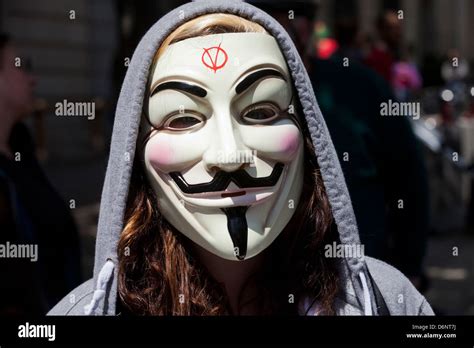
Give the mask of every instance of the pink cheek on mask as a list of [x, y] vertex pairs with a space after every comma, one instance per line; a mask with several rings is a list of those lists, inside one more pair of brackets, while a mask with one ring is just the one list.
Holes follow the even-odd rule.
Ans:
[[166, 171], [168, 166], [173, 165], [175, 160], [174, 150], [169, 145], [165, 144], [160, 144], [150, 144], [150, 147], [146, 150], [147, 159], [154, 168], [159, 170]]
[[281, 142], [281, 149], [283, 153], [290, 156], [294, 154], [298, 148], [299, 142], [299, 132], [297, 131], [291, 131], [283, 135]]

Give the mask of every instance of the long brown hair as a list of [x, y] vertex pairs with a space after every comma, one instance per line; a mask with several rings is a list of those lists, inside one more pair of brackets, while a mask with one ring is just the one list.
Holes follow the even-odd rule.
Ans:
[[[118, 290], [123, 311], [137, 315], [223, 315], [232, 313], [224, 290], [212, 277], [194, 254], [189, 240], [172, 226], [160, 213], [155, 194], [146, 178], [140, 156], [135, 158], [124, 221], [124, 228], [118, 244], [119, 270]], [[324, 246], [337, 239], [332, 223], [332, 213], [314, 153], [314, 149], [306, 127], [301, 127], [305, 141], [304, 183], [301, 198], [292, 218], [285, 229], [265, 252], [264, 267], [253, 278], [259, 286], [258, 297], [253, 300], [262, 305], [259, 311], [263, 314], [297, 314], [299, 302], [306, 298], [318, 303], [321, 314], [334, 315], [333, 305], [338, 289], [338, 275], [336, 261], [324, 257]], [[161, 54], [163, 46], [189, 37], [215, 33], [253, 31], [265, 32], [263, 28], [256, 24], [234, 15], [219, 14], [202, 16], [181, 26], [166, 39], [157, 54]]]

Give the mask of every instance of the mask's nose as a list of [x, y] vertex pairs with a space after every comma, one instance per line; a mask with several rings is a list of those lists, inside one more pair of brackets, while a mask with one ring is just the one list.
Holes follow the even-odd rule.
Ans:
[[243, 144], [238, 130], [234, 125], [233, 116], [229, 110], [216, 111], [214, 115], [215, 122], [215, 134], [210, 140], [211, 144], [203, 155], [203, 160], [206, 166], [209, 171], [215, 168], [228, 172], [236, 171], [252, 163], [252, 152]]

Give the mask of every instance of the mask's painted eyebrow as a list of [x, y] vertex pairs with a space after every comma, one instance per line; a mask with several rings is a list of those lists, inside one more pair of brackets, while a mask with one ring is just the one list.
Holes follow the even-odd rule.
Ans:
[[283, 79], [285, 82], [286, 80], [283, 74], [278, 71], [274, 69], [262, 69], [264, 70], [259, 70], [249, 75], [236, 86], [235, 90], [237, 94], [241, 94], [243, 92], [253, 84], [257, 81], [265, 77], [270, 76], [274, 76]]
[[191, 84], [185, 82], [177, 81], [171, 81], [165, 82], [160, 84], [153, 88], [151, 94], [150, 92], [150, 97], [159, 92], [168, 89], [178, 90], [183, 91], [201, 98], [203, 98], [207, 95], [207, 91], [201, 87]]

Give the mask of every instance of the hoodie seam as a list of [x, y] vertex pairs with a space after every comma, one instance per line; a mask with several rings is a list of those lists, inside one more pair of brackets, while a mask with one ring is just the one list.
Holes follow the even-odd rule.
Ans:
[[75, 308], [79, 305], [80, 301], [81, 301], [88, 296], [94, 292], [92, 289], [91, 291], [90, 291], [85, 294], [75, 303], [69, 308], [65, 314], [66, 315], [67, 315]]
[[429, 304], [425, 297], [422, 295], [423, 296], [423, 300], [422, 300], [420, 305], [419, 307], [418, 314], [416, 315], [420, 316], [427, 315], [426, 313], [425, 315], [424, 309], [426, 306], [427, 304], [429, 307]]

